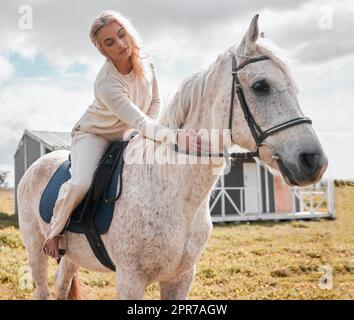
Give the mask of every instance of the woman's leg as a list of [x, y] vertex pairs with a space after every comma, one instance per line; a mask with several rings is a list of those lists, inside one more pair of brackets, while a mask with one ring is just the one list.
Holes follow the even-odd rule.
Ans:
[[53, 211], [53, 216], [50, 223], [50, 228], [44, 248], [45, 252], [52, 257], [59, 257], [59, 239], [58, 235], [62, 232], [69, 220], [71, 214], [84, 198], [90, 187], [94, 173], [102, 156], [108, 147], [110, 142], [97, 135], [81, 132], [73, 137], [71, 148], [71, 178], [62, 185]]

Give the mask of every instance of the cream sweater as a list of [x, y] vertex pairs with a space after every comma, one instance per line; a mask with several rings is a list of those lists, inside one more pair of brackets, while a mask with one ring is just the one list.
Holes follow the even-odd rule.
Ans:
[[[176, 143], [176, 137], [177, 129], [171, 129], [161, 125], [155, 121], [159, 113], [160, 105], [160, 97], [158, 87], [158, 80], [155, 71], [153, 60], [150, 57], [142, 60], [145, 76], [142, 78], [138, 78], [133, 70], [128, 74], [121, 74], [110, 59], [106, 58], [105, 62], [98, 74], [94, 86], [94, 93], [95, 99], [82, 116], [76, 123], [71, 132], [72, 137], [75, 132], [80, 131], [97, 134], [110, 141], [122, 139], [124, 135], [131, 132], [135, 129], [139, 130], [142, 134], [148, 138], [170, 144]], [[157, 130], [160, 133], [156, 136]]]

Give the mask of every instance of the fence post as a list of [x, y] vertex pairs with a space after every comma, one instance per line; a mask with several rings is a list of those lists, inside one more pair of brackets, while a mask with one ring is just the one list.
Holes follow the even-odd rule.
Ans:
[[296, 191], [294, 187], [291, 187], [290, 190], [291, 190], [292, 202], [292, 213], [295, 213], [296, 211], [296, 195], [295, 193]]
[[257, 202], [258, 215], [260, 216], [262, 213], [263, 202], [262, 197], [262, 191], [261, 174], [261, 170], [260, 166], [256, 160], [256, 170], [257, 184], [256, 188]]
[[328, 211], [332, 219], [336, 218], [335, 207], [335, 191], [334, 180], [332, 179], [328, 179], [327, 182], [327, 201]]
[[221, 215], [224, 219], [226, 215], [225, 212], [225, 188], [224, 179], [224, 175], [222, 175], [221, 178], [221, 188], [220, 192], [222, 192], [221, 197]]

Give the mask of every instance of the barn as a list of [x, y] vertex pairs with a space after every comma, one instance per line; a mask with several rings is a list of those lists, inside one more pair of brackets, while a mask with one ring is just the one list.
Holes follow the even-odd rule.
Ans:
[[45, 154], [56, 150], [61, 149], [69, 150], [70, 148], [71, 140], [70, 133], [62, 132], [34, 131], [25, 130], [20, 140], [14, 155], [14, 161], [15, 195], [14, 200], [15, 214], [17, 214], [17, 187], [20, 180], [27, 168], [40, 157]]
[[[227, 174], [221, 176], [210, 200], [210, 208], [213, 222], [238, 221], [267, 220], [298, 219], [328, 217], [334, 217], [333, 184], [330, 180], [312, 187], [300, 188], [289, 188], [280, 177], [275, 177], [264, 167], [254, 161], [244, 162], [232, 161], [230, 169]], [[69, 132], [34, 131], [25, 129], [14, 156], [15, 174], [15, 198], [19, 181], [27, 168], [42, 155], [60, 149], [70, 150], [71, 138]], [[15, 200], [15, 211], [17, 215], [17, 204]]]

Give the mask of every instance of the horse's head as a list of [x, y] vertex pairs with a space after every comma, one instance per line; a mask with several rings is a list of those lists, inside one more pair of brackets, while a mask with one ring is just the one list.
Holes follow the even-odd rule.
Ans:
[[[253, 119], [246, 121], [245, 116], [245, 108], [242, 104], [242, 97], [235, 93], [233, 104], [234, 104], [231, 121], [232, 137], [232, 142], [249, 150], [256, 150], [258, 143], [261, 162], [272, 169], [280, 172], [288, 184], [302, 186], [314, 183], [320, 180], [327, 166], [328, 161], [316, 134], [313, 129], [308, 118], [304, 118], [297, 97], [297, 89], [285, 64], [270, 51], [256, 43], [259, 36], [258, 21], [258, 14], [252, 21], [238, 48], [233, 47], [230, 54], [235, 56], [238, 68], [237, 75], [238, 79], [234, 84], [236, 90], [241, 88], [246, 104]], [[263, 136], [257, 141], [257, 135], [251, 132], [253, 120], [256, 127], [265, 132], [270, 128], [277, 128], [268, 136]], [[231, 72], [231, 60], [229, 56], [223, 68], [223, 73]], [[230, 106], [225, 103], [223, 107], [230, 112]], [[257, 60], [261, 57], [266, 58], [265, 60]], [[296, 119], [296, 123], [288, 121]]]

